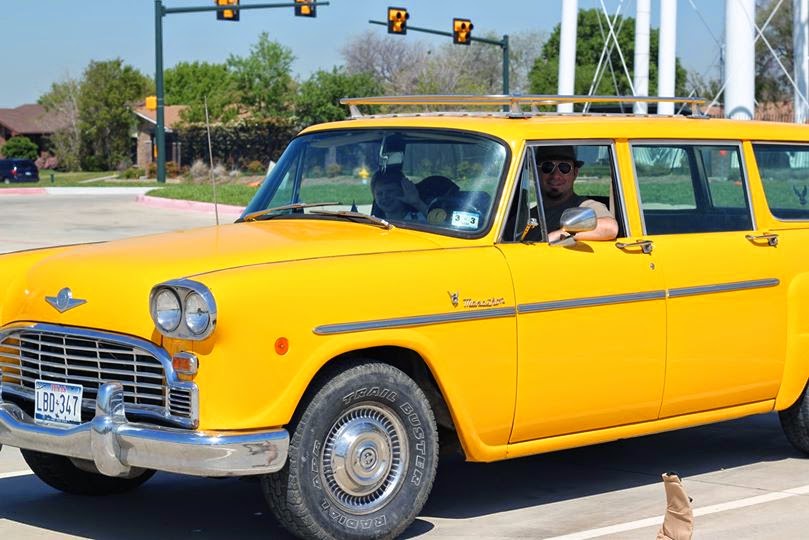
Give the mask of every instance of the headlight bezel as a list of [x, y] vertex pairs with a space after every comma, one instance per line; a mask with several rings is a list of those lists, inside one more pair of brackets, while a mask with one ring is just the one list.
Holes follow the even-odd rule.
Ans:
[[[179, 279], [160, 283], [152, 288], [149, 302], [152, 319], [158, 332], [167, 337], [186, 340], [199, 341], [208, 338], [215, 329], [217, 317], [217, 309], [215, 299], [208, 287], [196, 281], [188, 279]], [[180, 304], [180, 322], [174, 330], [169, 330], [161, 326], [158, 322], [156, 304], [157, 297], [164, 291], [172, 292], [178, 299]], [[200, 331], [192, 330], [188, 323], [188, 299], [193, 296], [202, 300], [202, 305], [207, 306], [208, 324]]]

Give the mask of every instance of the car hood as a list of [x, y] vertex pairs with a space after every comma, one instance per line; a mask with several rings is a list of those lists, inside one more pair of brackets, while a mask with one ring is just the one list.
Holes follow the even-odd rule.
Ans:
[[[5, 294], [0, 286], [3, 324], [16, 321], [36, 321], [88, 327], [102, 327], [151, 338], [154, 327], [148, 314], [148, 297], [153, 286], [167, 280], [188, 277], [204, 280], [204, 274], [247, 266], [280, 263], [302, 260], [397, 251], [435, 249], [439, 245], [426, 233], [397, 228], [388, 230], [367, 224], [317, 219], [277, 219], [270, 221], [243, 223], [182, 231], [95, 244], [88, 244], [57, 250], [25, 268], [6, 284]], [[87, 302], [62, 313], [45, 301], [47, 297], [55, 297], [62, 288], [70, 288], [73, 297]]]

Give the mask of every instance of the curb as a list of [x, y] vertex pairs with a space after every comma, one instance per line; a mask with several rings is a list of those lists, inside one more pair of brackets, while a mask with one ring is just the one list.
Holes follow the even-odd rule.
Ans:
[[[136, 202], [152, 207], [177, 210], [187, 210], [212, 213], [214, 212], [214, 204], [187, 200], [170, 199], [145, 195], [137, 195]], [[220, 214], [239, 215], [243, 212], [245, 208], [240, 206], [218, 204], [218, 211]]]
[[0, 196], [5, 195], [42, 195], [47, 194], [47, 188], [6, 188], [4, 189], [0, 189]]

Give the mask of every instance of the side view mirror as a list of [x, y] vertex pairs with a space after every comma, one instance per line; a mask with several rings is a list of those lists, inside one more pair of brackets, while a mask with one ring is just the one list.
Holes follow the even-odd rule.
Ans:
[[567, 209], [562, 213], [560, 221], [561, 229], [568, 233], [574, 234], [580, 232], [590, 231], [595, 229], [597, 225], [597, 217], [594, 210], [590, 208], [576, 207]]

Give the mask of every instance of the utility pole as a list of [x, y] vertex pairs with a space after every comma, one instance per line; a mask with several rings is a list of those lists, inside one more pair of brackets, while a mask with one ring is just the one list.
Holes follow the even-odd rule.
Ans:
[[284, 3], [270, 3], [243, 5], [237, 0], [226, 2], [216, 2], [211, 6], [193, 6], [177, 8], [168, 8], [163, 5], [163, 0], [155, 0], [155, 74], [156, 96], [156, 119], [155, 142], [157, 150], [157, 183], [166, 183], [166, 163], [164, 101], [163, 44], [163, 32], [162, 25], [163, 17], [170, 14], [205, 12], [221, 12], [225, 10], [232, 12], [232, 20], [238, 20], [238, 12], [243, 10], [281, 8], [294, 8], [296, 16], [315, 17], [314, 9], [318, 6], [327, 6], [330, 2], [326, 1], [300, 0]]

